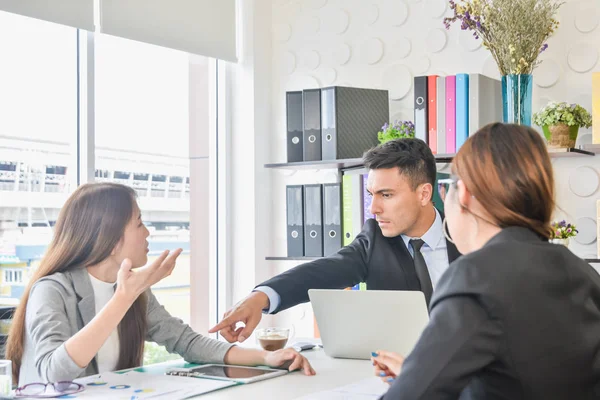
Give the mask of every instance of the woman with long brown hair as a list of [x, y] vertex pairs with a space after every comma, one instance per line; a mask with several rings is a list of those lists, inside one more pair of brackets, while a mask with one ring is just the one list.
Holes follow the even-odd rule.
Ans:
[[134, 190], [126, 186], [110, 183], [83, 184], [74, 192], [63, 206], [54, 229], [54, 236], [40, 265], [35, 271], [14, 315], [7, 345], [7, 358], [12, 359], [14, 379], [21, 385], [34, 382], [53, 382], [69, 380], [102, 372], [141, 366], [145, 339], [166, 346], [168, 352], [177, 353], [190, 362], [212, 362], [245, 365], [259, 365], [280, 366], [291, 361], [290, 370], [301, 369], [308, 375], [315, 374], [308, 361], [292, 349], [269, 352], [240, 348], [202, 336], [178, 319], [171, 316], [158, 302], [150, 290], [151, 286], [170, 274], [181, 251], [165, 251], [151, 264], [146, 266], [149, 233], [142, 221]]
[[410, 355], [404, 360], [402, 355], [382, 351], [374, 353], [375, 373], [392, 384], [384, 399], [508, 399], [513, 400], [600, 399], [600, 276], [590, 265], [570, 252], [566, 247], [549, 243], [551, 217], [554, 210], [555, 187], [551, 162], [544, 142], [536, 131], [528, 127], [496, 123], [484, 127], [466, 141], [452, 163], [452, 178], [441, 182], [440, 193], [445, 193], [446, 222], [451, 238], [463, 256], [452, 263], [440, 280], [430, 304], [430, 321]]

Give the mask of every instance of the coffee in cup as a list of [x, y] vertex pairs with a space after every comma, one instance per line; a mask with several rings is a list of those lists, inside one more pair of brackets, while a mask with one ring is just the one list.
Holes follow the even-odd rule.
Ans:
[[256, 337], [258, 342], [263, 349], [267, 351], [274, 351], [279, 350], [284, 348], [289, 338], [289, 329], [285, 328], [266, 328], [256, 330]]

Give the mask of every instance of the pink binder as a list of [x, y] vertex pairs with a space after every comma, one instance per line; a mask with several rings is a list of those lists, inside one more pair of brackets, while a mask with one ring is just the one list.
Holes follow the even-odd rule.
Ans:
[[452, 154], [456, 152], [456, 134], [455, 130], [456, 126], [456, 108], [455, 104], [456, 98], [456, 76], [446, 76], [445, 80], [446, 88], [446, 149], [447, 153]]

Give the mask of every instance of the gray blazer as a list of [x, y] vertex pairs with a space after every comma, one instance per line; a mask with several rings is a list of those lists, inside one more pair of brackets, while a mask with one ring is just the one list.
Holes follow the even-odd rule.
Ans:
[[[38, 280], [32, 287], [26, 310], [24, 351], [20, 371], [19, 385], [35, 382], [54, 382], [73, 379], [98, 373], [96, 358], [87, 366], [81, 369], [71, 358], [65, 348], [65, 342], [74, 335], [95, 317], [95, 308], [94, 293], [86, 268], [78, 268], [62, 273], [56, 273]], [[205, 337], [195, 332], [180, 320], [170, 315], [158, 302], [152, 292], [148, 290], [147, 331], [146, 340], [155, 342], [166, 347], [169, 352], [179, 354], [188, 362], [215, 362], [222, 363], [227, 352], [232, 345]]]

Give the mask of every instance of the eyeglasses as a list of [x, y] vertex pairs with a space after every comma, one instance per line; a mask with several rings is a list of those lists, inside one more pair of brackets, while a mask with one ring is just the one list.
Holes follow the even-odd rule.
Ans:
[[437, 183], [439, 196], [440, 196], [441, 200], [444, 201], [446, 196], [449, 191], [449, 190], [452, 185], [456, 185], [458, 178], [448, 178], [446, 179], [439, 179]]
[[[51, 398], [74, 394], [84, 390], [84, 386], [78, 383], [70, 381], [58, 381], [60, 382], [48, 383], [30, 383], [16, 389], [15, 393], [15, 397]], [[49, 386], [53, 389], [48, 390]]]

